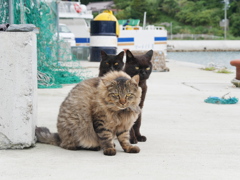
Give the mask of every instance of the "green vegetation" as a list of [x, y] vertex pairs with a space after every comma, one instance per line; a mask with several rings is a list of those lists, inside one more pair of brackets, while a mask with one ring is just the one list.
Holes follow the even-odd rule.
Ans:
[[220, 73], [222, 73], [227, 74], [234, 73], [226, 68], [222, 68], [224, 69], [220, 69], [215, 72]]
[[212, 71], [218, 73], [222, 73], [227, 74], [234, 73], [230, 70], [229, 70], [225, 67], [210, 66], [202, 68], [199, 69], [207, 71]]
[[[122, 9], [115, 15], [119, 19], [126, 19], [130, 18], [143, 19], [143, 15], [146, 10], [147, 14], [147, 22], [151, 24], [159, 25], [164, 22], [172, 23], [172, 30], [173, 34], [179, 33], [186, 34], [207, 34], [212, 35], [219, 36], [223, 37], [224, 33], [223, 28], [219, 26], [219, 22], [224, 18], [224, 5], [223, 0], [161, 0], [132, 0], [126, 1], [118, 0], [114, 0], [117, 9]], [[230, 0], [229, 8], [227, 11], [227, 16], [230, 22], [227, 37], [228, 35], [228, 39], [235, 39], [240, 37], [240, 33], [239, 29], [240, 25], [240, 0]], [[166, 28], [170, 31], [170, 26]]]
[[214, 67], [204, 67], [206, 68], [201, 68], [202, 70], [211, 71], [215, 71], [217, 69]]

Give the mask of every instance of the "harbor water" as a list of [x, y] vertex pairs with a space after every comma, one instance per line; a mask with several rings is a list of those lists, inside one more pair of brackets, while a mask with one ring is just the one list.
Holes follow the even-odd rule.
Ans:
[[230, 62], [231, 60], [240, 59], [240, 51], [227, 51], [223, 52], [215, 51], [206, 51], [202, 52], [168, 52], [167, 55], [167, 59], [171, 59], [179, 61], [190, 62], [192, 63], [204, 65], [206, 67], [211, 63], [219, 67], [225, 67], [229, 69], [235, 69], [235, 67], [230, 65]]

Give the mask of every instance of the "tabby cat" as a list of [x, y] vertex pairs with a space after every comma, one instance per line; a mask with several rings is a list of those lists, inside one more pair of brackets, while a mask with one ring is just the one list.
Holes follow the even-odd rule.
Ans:
[[139, 147], [131, 145], [129, 141], [129, 132], [141, 111], [138, 105], [139, 105], [141, 98], [141, 89], [138, 85], [139, 81], [139, 77], [138, 75], [131, 77], [122, 71], [111, 71], [104, 76], [90, 79], [83, 81], [74, 87], [60, 106], [57, 125], [58, 133], [51, 133], [47, 128], [41, 127], [37, 127], [36, 130], [37, 141], [43, 143], [59, 146], [65, 149], [74, 150], [81, 149], [98, 150], [103, 149], [103, 154], [112, 156], [116, 154], [116, 150], [114, 146], [113, 140], [116, 136], [124, 151], [128, 153], [137, 153], [140, 151]]
[[[146, 81], [149, 77], [152, 71], [152, 65], [151, 60], [153, 53], [152, 49], [145, 54], [140, 56], [134, 56], [128, 49], [126, 52], [126, 61], [124, 71], [132, 77], [138, 74], [140, 77], [139, 85], [142, 89], [141, 101], [139, 105], [142, 110], [143, 107], [145, 98], [147, 90], [147, 86]], [[132, 144], [136, 144], [138, 141], [143, 142], [144, 142], [148, 139], [146, 137], [141, 135], [140, 131], [141, 121], [141, 113], [140, 113], [138, 118], [130, 132], [130, 141]]]
[[123, 51], [121, 52], [117, 55], [110, 55], [106, 54], [102, 49], [101, 53], [101, 57], [102, 59], [100, 63], [99, 72], [99, 77], [103, 76], [105, 74], [110, 71], [115, 71], [113, 70], [119, 71], [123, 69], [124, 64], [123, 59], [124, 53]]

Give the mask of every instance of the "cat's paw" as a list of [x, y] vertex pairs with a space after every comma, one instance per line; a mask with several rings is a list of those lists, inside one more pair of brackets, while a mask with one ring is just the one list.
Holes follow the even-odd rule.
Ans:
[[144, 142], [148, 139], [144, 136], [138, 136], [137, 139], [139, 142]]
[[138, 142], [139, 141], [135, 138], [131, 138], [130, 141], [131, 144], [137, 144]]
[[104, 150], [104, 155], [112, 156], [116, 155], [116, 149], [112, 148], [109, 148]]
[[126, 152], [129, 153], [139, 153], [140, 152], [140, 148], [137, 146], [132, 146], [128, 148]]

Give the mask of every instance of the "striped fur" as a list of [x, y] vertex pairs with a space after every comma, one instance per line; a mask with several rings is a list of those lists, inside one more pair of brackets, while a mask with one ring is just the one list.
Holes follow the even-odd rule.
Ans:
[[47, 128], [36, 128], [36, 135], [39, 142], [60, 146], [61, 147], [67, 149], [75, 150], [83, 148], [93, 150], [103, 149], [103, 153], [106, 155], [115, 155], [116, 151], [114, 146], [113, 139], [117, 136], [118, 139], [124, 151], [130, 153], [137, 153], [141, 150], [136, 146], [132, 146], [129, 141], [129, 131], [133, 125], [141, 111], [138, 105], [139, 105], [141, 97], [141, 89], [138, 85], [139, 81], [139, 75], [132, 77], [121, 71], [114, 71], [106, 74], [105, 76], [86, 80], [80, 83], [72, 89], [60, 107], [57, 125], [58, 133], [52, 134]]

